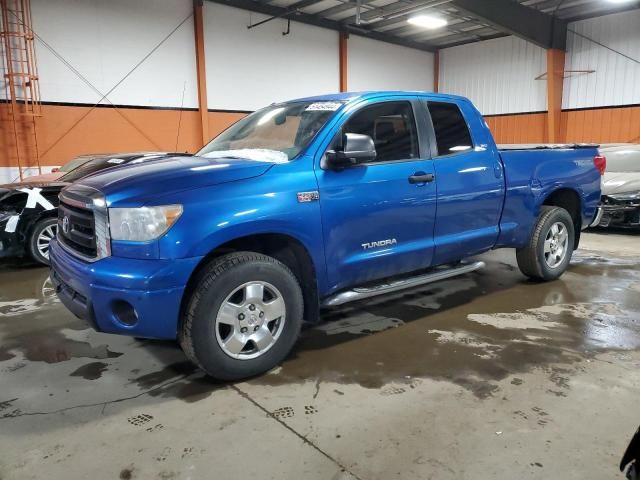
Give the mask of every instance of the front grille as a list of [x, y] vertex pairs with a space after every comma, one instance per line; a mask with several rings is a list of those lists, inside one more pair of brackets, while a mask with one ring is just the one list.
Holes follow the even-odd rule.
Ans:
[[62, 190], [59, 196], [58, 239], [61, 246], [71, 253], [89, 262], [93, 262], [110, 255], [110, 239], [108, 223], [108, 214], [104, 195], [96, 189], [83, 185], [74, 184]]
[[95, 233], [95, 216], [92, 210], [71, 205], [61, 199], [59, 206], [58, 225], [58, 238], [65, 246], [77, 252], [86, 257], [93, 258], [97, 258], [97, 245]]

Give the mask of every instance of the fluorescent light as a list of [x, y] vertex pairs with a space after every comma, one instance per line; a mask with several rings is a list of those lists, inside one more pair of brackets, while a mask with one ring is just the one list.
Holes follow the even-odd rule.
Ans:
[[408, 19], [408, 23], [425, 28], [430, 29], [434, 29], [443, 27], [447, 25], [447, 20], [429, 15], [418, 15]]
[[606, 0], [610, 3], [619, 4], [627, 3], [631, 1], [632, 0]]

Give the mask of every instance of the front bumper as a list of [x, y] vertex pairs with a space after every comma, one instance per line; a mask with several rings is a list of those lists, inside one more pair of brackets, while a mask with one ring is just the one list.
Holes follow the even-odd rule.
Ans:
[[640, 227], [640, 204], [630, 203], [612, 204], [601, 204], [598, 208], [598, 212], [591, 226], [607, 227], [611, 226], [630, 227]]
[[202, 257], [168, 260], [143, 260], [114, 257], [108, 257], [92, 263], [81, 260], [66, 251], [54, 240], [50, 247], [51, 278], [61, 301], [70, 311], [100, 332], [121, 334], [147, 338], [166, 339], [175, 339], [177, 335], [182, 297], [189, 278]]
[[22, 256], [26, 253], [24, 242], [24, 238], [16, 232], [7, 232], [6, 228], [7, 220], [0, 222], [0, 258]]

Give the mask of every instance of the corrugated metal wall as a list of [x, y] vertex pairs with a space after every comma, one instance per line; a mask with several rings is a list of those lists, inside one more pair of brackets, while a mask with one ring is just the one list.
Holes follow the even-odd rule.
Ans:
[[377, 90], [413, 90], [432, 91], [434, 86], [434, 54], [352, 35], [348, 41], [348, 89], [352, 91]]
[[640, 106], [628, 106], [624, 107], [573, 110], [562, 111], [561, 128], [563, 135], [563, 141], [572, 142], [617, 143], [640, 143]]
[[485, 116], [486, 121], [496, 142], [500, 144], [519, 143], [541, 143], [546, 141], [546, 127], [547, 115], [545, 111], [541, 113], [520, 114], [491, 116]]
[[576, 74], [568, 73], [564, 83], [563, 109], [619, 105], [640, 104], [640, 64], [581, 36], [586, 36], [604, 45], [635, 59], [640, 59], [640, 9], [627, 12], [570, 23], [569, 28], [565, 70], [596, 70], [593, 74]]
[[546, 89], [546, 82], [534, 79], [546, 71], [546, 54], [545, 50], [521, 39], [512, 36], [440, 50], [440, 61], [439, 91], [446, 93], [459, 94], [470, 98], [484, 115], [546, 111], [547, 106]]

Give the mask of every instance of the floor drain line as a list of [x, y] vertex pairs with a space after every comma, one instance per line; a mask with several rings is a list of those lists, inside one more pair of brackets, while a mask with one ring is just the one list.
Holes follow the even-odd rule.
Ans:
[[245, 392], [235, 385], [229, 385], [234, 390], [241, 396], [265, 413], [269, 417], [273, 419], [300, 439], [306, 444], [331, 461], [343, 471], [349, 474], [357, 480], [363, 480], [350, 470], [338, 460], [312, 442], [305, 436], [301, 434], [282, 420], [275, 416], [258, 402], [252, 398], [249, 394]]

